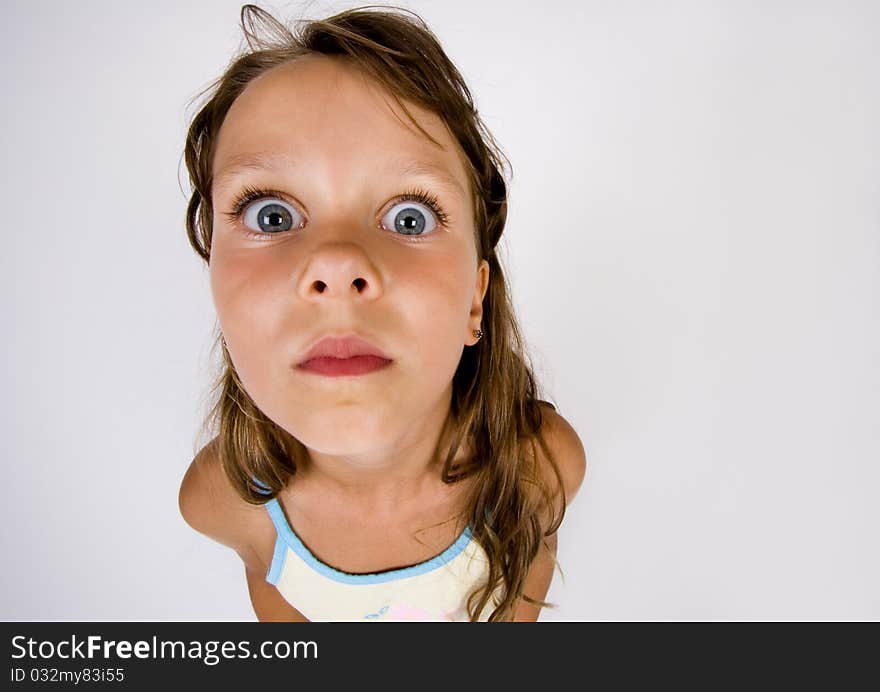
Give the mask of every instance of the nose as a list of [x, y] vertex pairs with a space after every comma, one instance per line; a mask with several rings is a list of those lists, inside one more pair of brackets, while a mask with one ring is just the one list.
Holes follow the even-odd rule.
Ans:
[[313, 255], [303, 273], [299, 286], [300, 296], [306, 301], [349, 300], [372, 300], [381, 295], [381, 278], [362, 248], [354, 244], [346, 243], [342, 244], [325, 245]]

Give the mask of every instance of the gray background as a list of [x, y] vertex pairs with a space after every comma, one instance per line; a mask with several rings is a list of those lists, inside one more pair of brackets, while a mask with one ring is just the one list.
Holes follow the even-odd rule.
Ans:
[[[588, 475], [561, 528], [558, 555], [566, 576], [555, 576], [548, 598], [561, 605], [541, 620], [644, 619], [877, 619], [880, 615], [878, 539], [880, 287], [880, 51], [877, 46], [880, 5], [869, 2], [405, 2], [429, 23], [474, 92], [478, 108], [515, 167], [504, 253], [524, 331], [545, 389], [585, 441]], [[1, 619], [14, 620], [254, 620], [239, 556], [189, 529], [177, 512], [181, 476], [202, 442], [197, 429], [207, 406], [214, 316], [205, 269], [185, 239], [186, 172], [180, 156], [192, 97], [220, 73], [240, 44], [239, 1], [164, 2], [5, 2], [0, 44], [4, 70], [2, 217], [3, 401], [0, 419], [3, 471]], [[285, 18], [322, 17], [359, 3], [262, 3]]]

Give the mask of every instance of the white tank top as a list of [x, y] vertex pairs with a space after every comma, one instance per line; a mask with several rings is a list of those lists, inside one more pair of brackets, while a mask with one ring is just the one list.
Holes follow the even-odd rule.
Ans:
[[[289, 603], [311, 621], [387, 621], [398, 620], [469, 621], [466, 599], [476, 587], [484, 584], [488, 574], [488, 560], [482, 547], [473, 539], [469, 525], [453, 544], [432, 559], [412, 566], [368, 574], [354, 574], [341, 571], [322, 562], [313, 555], [292, 529], [277, 499], [273, 498], [265, 504], [276, 530], [274, 555], [266, 577]], [[479, 621], [485, 621], [500, 602], [501, 585], [479, 615]]]

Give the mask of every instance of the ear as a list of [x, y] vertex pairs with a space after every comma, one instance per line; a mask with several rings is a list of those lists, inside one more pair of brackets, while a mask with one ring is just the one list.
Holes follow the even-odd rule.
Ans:
[[481, 328], [481, 323], [483, 315], [483, 300], [487, 291], [489, 283], [489, 263], [484, 258], [478, 267], [472, 303], [469, 318], [469, 332], [467, 336], [469, 342], [472, 341], [475, 343], [479, 340], [473, 339], [473, 331]]

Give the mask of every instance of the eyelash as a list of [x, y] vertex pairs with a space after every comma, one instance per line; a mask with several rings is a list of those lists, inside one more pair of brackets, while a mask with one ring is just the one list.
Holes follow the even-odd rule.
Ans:
[[[285, 194], [275, 190], [246, 186], [233, 202], [232, 211], [223, 213], [232, 223], [239, 220], [248, 206], [259, 199], [270, 198], [285, 199]], [[449, 223], [449, 217], [440, 206], [436, 196], [418, 188], [412, 188], [396, 198], [392, 206], [407, 201], [419, 202], [429, 208], [436, 216], [441, 226], [448, 227]], [[263, 238], [286, 234], [288, 231], [280, 233], [268, 233], [256, 232], [246, 228], [243, 232], [245, 236], [253, 238]], [[408, 240], [416, 242], [424, 240], [424, 236], [407, 236], [403, 234], [399, 234]]]

